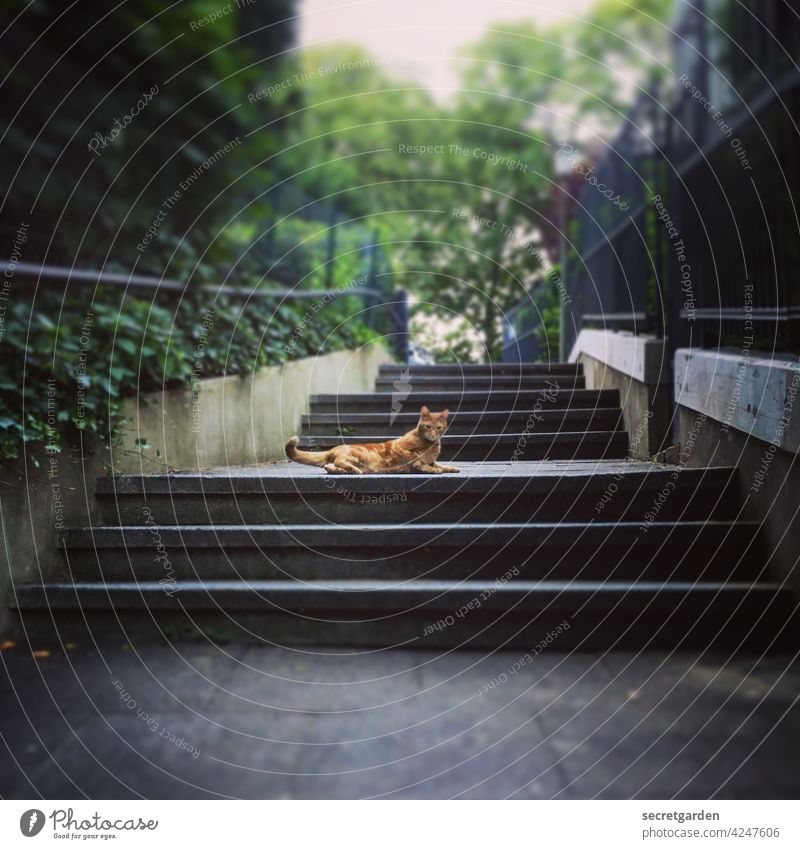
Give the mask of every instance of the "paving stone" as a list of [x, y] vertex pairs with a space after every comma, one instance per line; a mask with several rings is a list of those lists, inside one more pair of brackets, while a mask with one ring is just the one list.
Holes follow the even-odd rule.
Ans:
[[[764, 736], [791, 702], [777, 693], [749, 715], [756, 705], [752, 692], [737, 687], [746, 679], [725, 667], [713, 688], [706, 687], [710, 666], [697, 675], [696, 656], [647, 656], [624, 661], [612, 655], [611, 662], [603, 658], [613, 677], [606, 687], [590, 687], [591, 700], [582, 706], [559, 698], [543, 716], [543, 721], [563, 759], [571, 780], [566, 794], [606, 798], [668, 798], [674, 796], [704, 799], [718, 792], [724, 797], [752, 794], [754, 782], [745, 780], [745, 774], [732, 774], [747, 756], [762, 788], [767, 774], [769, 791], [778, 797], [787, 795], [793, 782], [797, 791], [797, 778], [789, 779], [771, 766], [767, 749], [758, 750]], [[727, 789], [721, 789], [730, 775], [732, 780]], [[742, 730], [731, 737], [741, 722]]]
[[[0, 729], [12, 752], [0, 750], [0, 795], [6, 798], [137, 798], [545, 798], [796, 797], [799, 715], [793, 706], [800, 683], [800, 667], [788, 654], [767, 657], [653, 653], [572, 654], [548, 650], [520, 667], [521, 652], [292, 649], [182, 645], [140, 647], [139, 656], [116, 646], [102, 647], [106, 663], [140, 692], [136, 709], [126, 708], [112, 689], [111, 699], [99, 654], [83, 650], [38, 661], [12, 651], [2, 654], [7, 672], [0, 680], [4, 709]], [[172, 733], [200, 751], [197, 757], [163, 737]], [[15, 706], [11, 680], [21, 694], [23, 707]], [[45, 688], [45, 681], [57, 697], [57, 707]]]

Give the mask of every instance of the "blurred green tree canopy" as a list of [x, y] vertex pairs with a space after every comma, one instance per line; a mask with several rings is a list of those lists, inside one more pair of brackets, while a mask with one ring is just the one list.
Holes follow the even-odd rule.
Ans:
[[[309, 187], [334, 193], [340, 207], [354, 217], [373, 221], [390, 256], [396, 285], [407, 287], [418, 299], [417, 312], [463, 318], [465, 336], [476, 333], [481, 343], [473, 352], [482, 359], [500, 357], [500, 315], [527, 295], [533, 286], [551, 286], [554, 276], [558, 192], [554, 170], [555, 152], [563, 141], [579, 141], [597, 149], [619, 124], [635, 93], [663, 73], [671, 36], [667, 24], [673, 0], [646, 0], [636, 3], [599, 0], [587, 17], [548, 27], [517, 21], [493, 26], [459, 58], [460, 92], [441, 102], [417, 82], [402, 79], [392, 67], [351, 44], [304, 51], [297, 66], [309, 78], [300, 91], [302, 104], [289, 119], [291, 169]], [[323, 74], [316, 69], [354, 66], [354, 70]], [[544, 337], [557, 344], [557, 328], [549, 327]]]

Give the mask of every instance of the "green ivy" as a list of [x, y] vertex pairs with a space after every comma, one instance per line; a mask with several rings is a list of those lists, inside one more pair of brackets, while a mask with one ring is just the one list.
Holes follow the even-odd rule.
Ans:
[[313, 300], [279, 304], [267, 298], [248, 301], [226, 297], [201, 296], [194, 292], [178, 303], [159, 295], [157, 301], [126, 295], [115, 289], [99, 289], [92, 300], [90, 289], [81, 290], [81, 296], [45, 289], [37, 292], [34, 299], [19, 297], [9, 303], [0, 350], [0, 456], [16, 459], [23, 442], [44, 444], [48, 451], [59, 451], [64, 426], [95, 433], [106, 442], [120, 435], [123, 398], [146, 391], [190, 385], [193, 380], [232, 374], [244, 374], [287, 361], [365, 345], [377, 339], [379, 334], [354, 316], [361, 310], [362, 299], [348, 293], [313, 311]]

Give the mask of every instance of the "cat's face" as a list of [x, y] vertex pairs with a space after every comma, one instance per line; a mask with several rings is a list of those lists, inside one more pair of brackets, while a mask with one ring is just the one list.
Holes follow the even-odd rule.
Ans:
[[420, 419], [417, 428], [419, 434], [425, 439], [431, 442], [436, 442], [446, 431], [448, 423], [449, 410], [445, 410], [439, 413], [431, 413], [426, 406], [422, 406], [420, 414]]

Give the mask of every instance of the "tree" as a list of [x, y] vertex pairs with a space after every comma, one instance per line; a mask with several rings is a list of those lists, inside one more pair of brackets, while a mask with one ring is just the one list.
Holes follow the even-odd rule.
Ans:
[[[448, 322], [459, 315], [466, 328], [478, 330], [488, 359], [500, 357], [501, 315], [548, 277], [548, 230], [554, 226], [550, 213], [559, 190], [554, 177], [554, 153], [566, 138], [595, 138], [617, 125], [633, 85], [647, 81], [668, 45], [669, 33], [663, 25], [672, 8], [669, 0], [646, 0], [635, 5], [601, 0], [586, 19], [544, 28], [525, 22], [496, 25], [465, 52], [461, 93], [450, 106], [434, 102], [422, 88], [404, 83], [354, 46], [307, 52], [302, 60], [308, 80], [299, 94], [303, 105], [294, 120], [298, 171], [305, 169], [317, 192], [333, 191], [342, 208], [373, 223], [392, 258], [394, 279], [417, 295], [415, 313]], [[314, 68], [354, 66], [354, 70], [331, 74], [314, 73]], [[551, 321], [557, 310], [545, 311]]]

